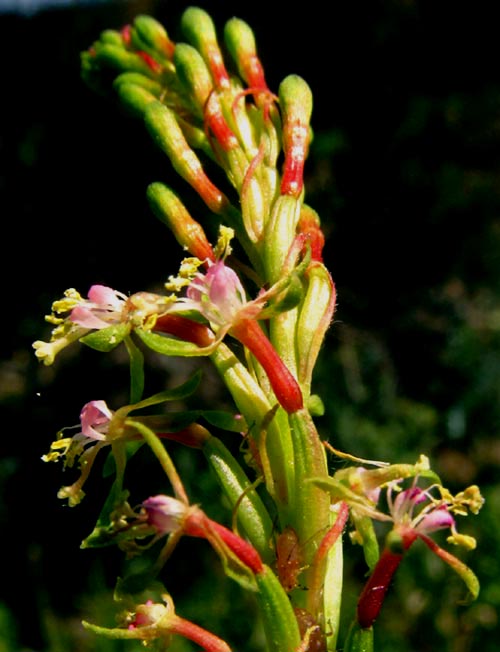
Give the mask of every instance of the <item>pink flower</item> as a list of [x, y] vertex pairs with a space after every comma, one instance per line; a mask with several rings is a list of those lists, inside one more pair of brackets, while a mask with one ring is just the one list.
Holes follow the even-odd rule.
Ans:
[[147, 499], [141, 504], [147, 515], [148, 524], [155, 528], [159, 536], [163, 536], [182, 529], [185, 520], [189, 510], [188, 505], [170, 496], [162, 495], [157, 495]]
[[236, 273], [222, 261], [220, 260], [210, 265], [206, 274], [197, 273], [188, 288], [186, 298], [181, 300], [185, 308], [197, 310], [213, 325], [217, 327], [229, 327], [241, 319], [255, 317], [262, 310], [265, 300], [248, 301], [243, 287]]
[[70, 311], [70, 320], [76, 324], [85, 328], [92, 329], [102, 329], [121, 321], [123, 309], [127, 298], [124, 294], [106, 286], [100, 285], [93, 285], [88, 292], [88, 299], [82, 301]]
[[97, 440], [105, 440], [111, 418], [114, 414], [107, 406], [104, 400], [96, 400], [85, 404], [80, 413], [81, 433], [86, 437]]
[[[393, 501], [392, 494], [397, 483], [393, 483], [388, 488], [387, 497], [390, 513], [396, 527], [402, 526], [411, 530], [418, 535], [425, 535], [443, 529], [455, 527], [455, 520], [449, 510], [450, 506], [441, 500], [434, 500], [428, 490], [424, 490], [416, 486], [400, 492]], [[417, 510], [418, 506], [422, 508]]]

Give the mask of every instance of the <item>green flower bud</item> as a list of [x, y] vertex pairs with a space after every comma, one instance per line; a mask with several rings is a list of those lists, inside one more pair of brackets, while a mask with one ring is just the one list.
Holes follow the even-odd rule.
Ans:
[[248, 85], [254, 89], [267, 89], [267, 85], [264, 78], [264, 73], [260, 62], [257, 56], [255, 39], [253, 31], [247, 23], [237, 18], [232, 18], [225, 24], [224, 35], [226, 45], [237, 66], [239, 74]]
[[197, 50], [188, 44], [181, 43], [176, 46], [174, 57], [174, 62], [179, 79], [193, 99], [196, 106], [199, 117], [203, 118], [203, 111], [209, 96], [213, 89], [213, 82], [209, 71], [203, 59]]
[[108, 29], [103, 31], [100, 35], [100, 39], [101, 43], [105, 43], [125, 48], [125, 44], [121, 33], [115, 30]]
[[181, 20], [181, 27], [188, 40], [192, 43], [201, 54], [210, 70], [216, 86], [219, 88], [230, 88], [230, 80], [224, 65], [222, 54], [217, 41], [217, 37], [213, 21], [209, 14], [201, 8], [195, 7], [189, 7], [184, 13]]
[[305, 160], [307, 156], [310, 139], [310, 128], [309, 123], [312, 111], [312, 93], [306, 82], [300, 77], [296, 75], [289, 75], [279, 86], [279, 98], [283, 121], [283, 146], [285, 158], [281, 188], [281, 193], [298, 198], [302, 194], [303, 184], [303, 172]]
[[175, 46], [168, 36], [164, 27], [152, 17], [145, 15], [140, 15], [135, 18], [131, 32], [132, 43], [137, 49], [141, 49], [151, 53], [160, 55], [163, 59], [171, 60], [174, 52]]

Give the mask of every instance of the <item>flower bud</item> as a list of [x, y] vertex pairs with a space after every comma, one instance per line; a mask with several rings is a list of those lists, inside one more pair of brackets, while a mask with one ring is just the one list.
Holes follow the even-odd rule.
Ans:
[[212, 19], [208, 13], [202, 9], [197, 7], [189, 7], [183, 14], [181, 21], [181, 26], [184, 33], [190, 42], [198, 49], [209, 68], [217, 88], [230, 88], [230, 81], [217, 40], [215, 28]]
[[109, 29], [102, 31], [99, 39], [101, 43], [106, 43], [120, 47], [124, 47], [124, 42], [123, 37], [121, 33], [115, 30]]
[[169, 157], [174, 168], [199, 194], [208, 207], [215, 213], [220, 213], [227, 207], [228, 201], [224, 194], [215, 187], [206, 175], [200, 162], [194, 151], [190, 148], [178, 123], [173, 112], [158, 101], [148, 105], [145, 115], [145, 123], [150, 133], [158, 145]]
[[283, 145], [285, 159], [280, 193], [298, 198], [302, 192], [303, 184], [303, 172], [305, 160], [307, 156], [310, 138], [310, 130], [309, 123], [312, 111], [312, 93], [306, 82], [300, 77], [296, 75], [290, 75], [284, 79], [279, 88], [279, 98], [283, 121]]
[[201, 225], [191, 217], [187, 210], [176, 194], [159, 181], [150, 185], [147, 190], [147, 197], [150, 205], [155, 215], [169, 226], [180, 245], [192, 255], [203, 261], [208, 260], [215, 261], [215, 257], [211, 246]]
[[174, 57], [174, 62], [177, 74], [179, 79], [194, 101], [200, 117], [203, 117], [203, 111], [209, 96], [213, 89], [213, 82], [209, 71], [203, 59], [197, 50], [193, 47], [185, 43], [181, 43], [176, 46]]
[[116, 89], [121, 102], [131, 113], [137, 117], [142, 117], [147, 107], [152, 102], [156, 101], [157, 97], [143, 87], [136, 84], [126, 83], [122, 83], [116, 86]]
[[154, 79], [157, 79], [157, 73], [147, 61], [137, 53], [131, 52], [125, 49], [121, 46], [107, 43], [97, 43], [94, 48], [93, 55], [97, 63], [101, 64], [118, 72], [124, 72], [128, 71], [137, 72]]
[[253, 32], [247, 23], [240, 19], [236, 18], [232, 18], [226, 23], [224, 31], [225, 43], [230, 53], [237, 65], [239, 74], [251, 89], [258, 89], [267, 90], [267, 85], [265, 80], [264, 73], [260, 60], [257, 56], [255, 40]]
[[140, 15], [135, 18], [131, 32], [131, 39], [132, 45], [138, 49], [144, 50], [152, 54], [159, 54], [163, 59], [171, 60], [175, 49], [175, 45], [170, 39], [164, 27], [152, 17], [145, 15]]

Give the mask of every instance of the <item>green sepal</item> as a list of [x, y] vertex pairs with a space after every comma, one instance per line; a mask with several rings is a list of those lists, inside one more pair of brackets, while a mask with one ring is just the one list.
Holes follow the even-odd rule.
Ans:
[[274, 552], [271, 547], [273, 532], [273, 523], [260, 497], [238, 462], [218, 437], [210, 436], [201, 448], [215, 474], [220, 485], [229, 501], [231, 508], [237, 507], [236, 515], [239, 523], [243, 528], [247, 537], [266, 563], [271, 563], [274, 558]]
[[365, 629], [361, 628], [357, 621], [353, 621], [348, 632], [343, 648], [344, 652], [373, 652], [374, 647], [373, 636], [373, 628], [371, 627]]
[[291, 652], [298, 649], [301, 642], [301, 638], [296, 618], [289, 598], [273, 571], [268, 566], [264, 566], [263, 572], [256, 575], [256, 580], [258, 589], [257, 598], [261, 612], [264, 629], [266, 634], [267, 648], [268, 652]]
[[144, 389], [145, 378], [144, 371], [144, 357], [141, 351], [135, 344], [131, 338], [127, 336], [124, 341], [126, 346], [129, 357], [130, 375], [130, 404], [136, 403], [141, 400]]
[[212, 350], [206, 350], [197, 346], [196, 344], [172, 338], [167, 336], [161, 335], [140, 329], [135, 329], [135, 333], [147, 347], [154, 351], [163, 355], [169, 356], [192, 357], [203, 356], [211, 354]]
[[351, 510], [351, 517], [355, 526], [356, 532], [361, 540], [360, 542], [363, 548], [364, 559], [370, 571], [372, 571], [379, 559], [380, 553], [379, 545], [372, 519], [367, 516], [358, 515], [355, 510]]
[[122, 342], [130, 332], [131, 328], [130, 324], [126, 323], [121, 323], [100, 330], [94, 331], [80, 338], [80, 342], [91, 348], [101, 352], [108, 352], [112, 350]]

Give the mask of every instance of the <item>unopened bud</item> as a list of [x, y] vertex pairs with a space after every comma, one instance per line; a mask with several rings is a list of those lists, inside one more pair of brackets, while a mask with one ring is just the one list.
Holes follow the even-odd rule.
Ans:
[[119, 97], [124, 106], [135, 115], [139, 117], [143, 116], [147, 107], [152, 102], [157, 100], [157, 97], [143, 87], [135, 84], [126, 83], [122, 83], [115, 86]]
[[201, 8], [195, 7], [189, 7], [184, 13], [181, 20], [182, 30], [190, 42], [198, 49], [210, 70], [216, 86], [219, 88], [230, 88], [230, 80], [224, 64], [223, 58], [217, 41], [217, 37], [213, 21], [209, 14]]
[[158, 101], [148, 105], [145, 115], [145, 123], [147, 128], [157, 144], [169, 157], [174, 168], [199, 194], [208, 207], [215, 213], [220, 213], [227, 207], [228, 201], [224, 194], [215, 187], [206, 175], [200, 161], [187, 142], [173, 112]]
[[302, 192], [303, 184], [303, 171], [310, 140], [310, 128], [309, 123], [312, 111], [312, 93], [306, 82], [300, 77], [296, 75], [290, 75], [284, 79], [279, 88], [279, 96], [283, 122], [283, 146], [285, 158], [281, 188], [281, 194], [290, 195], [298, 198]]
[[193, 100], [195, 105], [198, 110], [198, 114], [202, 117], [204, 108], [209, 96], [213, 89], [213, 82], [208, 68], [198, 51], [193, 46], [183, 43], [177, 45], [174, 56], [174, 62], [177, 74], [179, 79]]
[[112, 69], [118, 72], [124, 72], [128, 71], [140, 73], [148, 77], [155, 79], [157, 78], [157, 74], [144, 58], [137, 53], [131, 52], [120, 46], [108, 43], [97, 43], [94, 48], [94, 55], [96, 62]]
[[125, 45], [122, 33], [115, 30], [108, 29], [101, 32], [100, 37], [100, 42], [109, 44], [114, 45], [120, 47], [124, 47]]
[[239, 74], [251, 89], [257, 89], [267, 90], [267, 85], [265, 80], [263, 68], [256, 52], [256, 47], [254, 33], [247, 23], [240, 19], [236, 18], [232, 18], [226, 23], [224, 31], [225, 42], [230, 53], [237, 65]]
[[132, 45], [138, 49], [144, 50], [152, 54], [157, 54], [167, 60], [171, 60], [175, 49], [175, 45], [170, 39], [164, 27], [152, 17], [145, 15], [140, 15], [135, 18], [131, 32], [131, 39]]
[[157, 182], [150, 185], [147, 190], [147, 198], [155, 215], [169, 226], [180, 245], [192, 255], [203, 261], [208, 260], [215, 261], [215, 257], [211, 246], [201, 225], [191, 217], [184, 205], [175, 193], [162, 183]]

